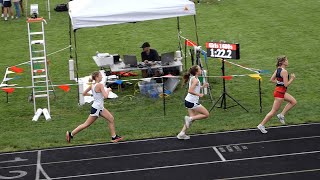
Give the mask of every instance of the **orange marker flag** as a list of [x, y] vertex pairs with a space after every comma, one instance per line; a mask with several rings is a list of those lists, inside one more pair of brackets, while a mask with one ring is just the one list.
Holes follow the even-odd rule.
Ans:
[[2, 88], [3, 91], [10, 94], [14, 92], [15, 88]]
[[230, 80], [234, 77], [232, 76], [222, 76], [223, 79], [228, 80]]
[[68, 85], [59, 85], [58, 87], [64, 91], [67, 92], [70, 90], [70, 86]]
[[192, 41], [187, 39], [186, 41], [185, 39], [185, 44], [188, 46], [196, 46], [198, 45], [194, 42], [192, 42]]
[[42, 70], [37, 70], [36, 72], [39, 74], [40, 74], [44, 71]]
[[10, 67], [11, 71], [15, 72], [16, 73], [22, 73], [24, 70], [21, 68], [15, 67], [17, 66], [14, 66]]

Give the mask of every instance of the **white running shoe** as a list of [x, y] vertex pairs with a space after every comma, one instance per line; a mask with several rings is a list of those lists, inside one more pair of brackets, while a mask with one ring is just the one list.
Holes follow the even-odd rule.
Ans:
[[1, 17], [2, 19], [4, 16], [4, 14], [2, 14]]
[[192, 123], [192, 121], [190, 117], [189, 116], [185, 116], [185, 124], [187, 128], [191, 128], [190, 127]]
[[256, 127], [262, 132], [260, 133], [266, 134], [267, 132], [264, 126], [260, 124]]
[[190, 139], [190, 136], [189, 136], [184, 133], [182, 133], [180, 132], [177, 136], [178, 139], [181, 140], [186, 140]]
[[277, 117], [282, 124], [285, 124], [285, 118], [282, 114], [278, 114]]
[[4, 20], [7, 21], [8, 20], [7, 17], [4, 17]]

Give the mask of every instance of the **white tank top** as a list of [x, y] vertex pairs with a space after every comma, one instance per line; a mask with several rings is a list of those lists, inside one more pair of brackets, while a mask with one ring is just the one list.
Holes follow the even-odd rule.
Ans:
[[[199, 96], [194, 95], [190, 93], [189, 92], [185, 98], [185, 100], [190, 102], [193, 103], [198, 103], [199, 101]], [[196, 86], [194, 91], [199, 94], [200, 92], [200, 87], [201, 87], [199, 79], [194, 76], [191, 76], [189, 80], [189, 88], [191, 87], [192, 81], [195, 77], [198, 82]]]
[[93, 108], [98, 109], [103, 109], [104, 107], [104, 98], [102, 93], [101, 92], [97, 93], [95, 90], [95, 88], [97, 84], [93, 84], [92, 87], [92, 89], [91, 89], [94, 100], [93, 104], [92, 105]]

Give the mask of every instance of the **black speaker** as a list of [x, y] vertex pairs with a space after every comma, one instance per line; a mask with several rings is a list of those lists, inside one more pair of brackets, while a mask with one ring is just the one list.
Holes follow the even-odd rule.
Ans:
[[114, 54], [113, 56], [114, 64], [116, 64], [120, 62], [120, 55], [118, 54]]

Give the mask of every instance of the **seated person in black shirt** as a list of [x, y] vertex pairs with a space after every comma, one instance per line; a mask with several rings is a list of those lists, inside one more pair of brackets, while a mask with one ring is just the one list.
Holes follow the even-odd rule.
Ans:
[[140, 47], [144, 49], [143, 50], [141, 53], [141, 58], [143, 62], [150, 61], [160, 61], [160, 59], [158, 53], [155, 49], [151, 49], [150, 46], [151, 45], [147, 42], [146, 42]]
[[[151, 66], [156, 63], [154, 62], [156, 61], [160, 61], [160, 58], [157, 51], [155, 49], [151, 49], [150, 46], [151, 45], [147, 42], [146, 42], [142, 44], [141, 48], [143, 48], [143, 51], [141, 53], [141, 58], [143, 62], [147, 65]], [[155, 69], [151, 70], [151, 68], [147, 70], [142, 70], [142, 75], [143, 77], [160, 76], [160, 74], [161, 74], [159, 69]]]

